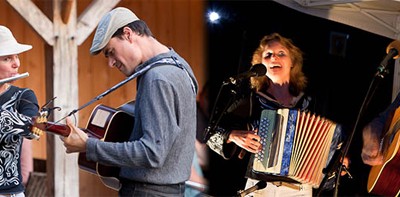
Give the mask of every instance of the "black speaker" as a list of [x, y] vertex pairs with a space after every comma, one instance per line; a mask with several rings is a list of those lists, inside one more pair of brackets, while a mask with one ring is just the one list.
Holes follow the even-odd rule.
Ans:
[[331, 32], [330, 35], [330, 41], [329, 54], [336, 56], [339, 56], [344, 58], [346, 54], [347, 41], [349, 37], [349, 34], [342, 33], [336, 32]]

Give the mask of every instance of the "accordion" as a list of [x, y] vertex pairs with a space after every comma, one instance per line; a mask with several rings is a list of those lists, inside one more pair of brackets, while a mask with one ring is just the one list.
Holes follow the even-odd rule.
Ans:
[[309, 112], [302, 112], [298, 110], [283, 108], [285, 109], [272, 110], [266, 109], [262, 111], [260, 119], [258, 134], [261, 138], [262, 150], [254, 156], [253, 167], [253, 171], [260, 173], [264, 173], [277, 176], [282, 176], [287, 177], [301, 183], [312, 185], [313, 188], [318, 188], [324, 177], [323, 170], [326, 166], [328, 161], [328, 157], [336, 125], [334, 122]]

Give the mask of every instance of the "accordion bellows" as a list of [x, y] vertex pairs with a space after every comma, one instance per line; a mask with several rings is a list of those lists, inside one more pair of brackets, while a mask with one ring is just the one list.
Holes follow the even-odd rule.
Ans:
[[277, 176], [284, 176], [292, 179], [304, 184], [310, 184], [314, 188], [318, 188], [324, 176], [323, 170], [326, 166], [334, 132], [336, 127], [336, 123], [324, 118], [308, 112], [301, 112], [295, 109], [285, 109], [271, 110], [267, 109], [262, 111], [258, 134], [261, 137], [262, 149], [259, 153], [255, 154], [253, 165], [253, 171], [265, 173]]

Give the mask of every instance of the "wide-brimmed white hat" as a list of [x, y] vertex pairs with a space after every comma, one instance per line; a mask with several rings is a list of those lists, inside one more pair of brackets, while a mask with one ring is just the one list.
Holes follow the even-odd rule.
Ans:
[[29, 50], [33, 48], [32, 47], [31, 45], [21, 44], [17, 42], [12, 33], [7, 27], [0, 25], [0, 56], [12, 55], [21, 53]]

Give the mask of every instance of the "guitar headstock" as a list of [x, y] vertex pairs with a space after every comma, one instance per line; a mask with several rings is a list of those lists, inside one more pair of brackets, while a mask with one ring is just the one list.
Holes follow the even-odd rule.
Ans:
[[33, 139], [39, 139], [42, 134], [43, 136], [44, 131], [45, 131], [48, 114], [48, 112], [46, 111], [40, 111], [38, 116], [32, 118], [31, 134], [33, 135]]

